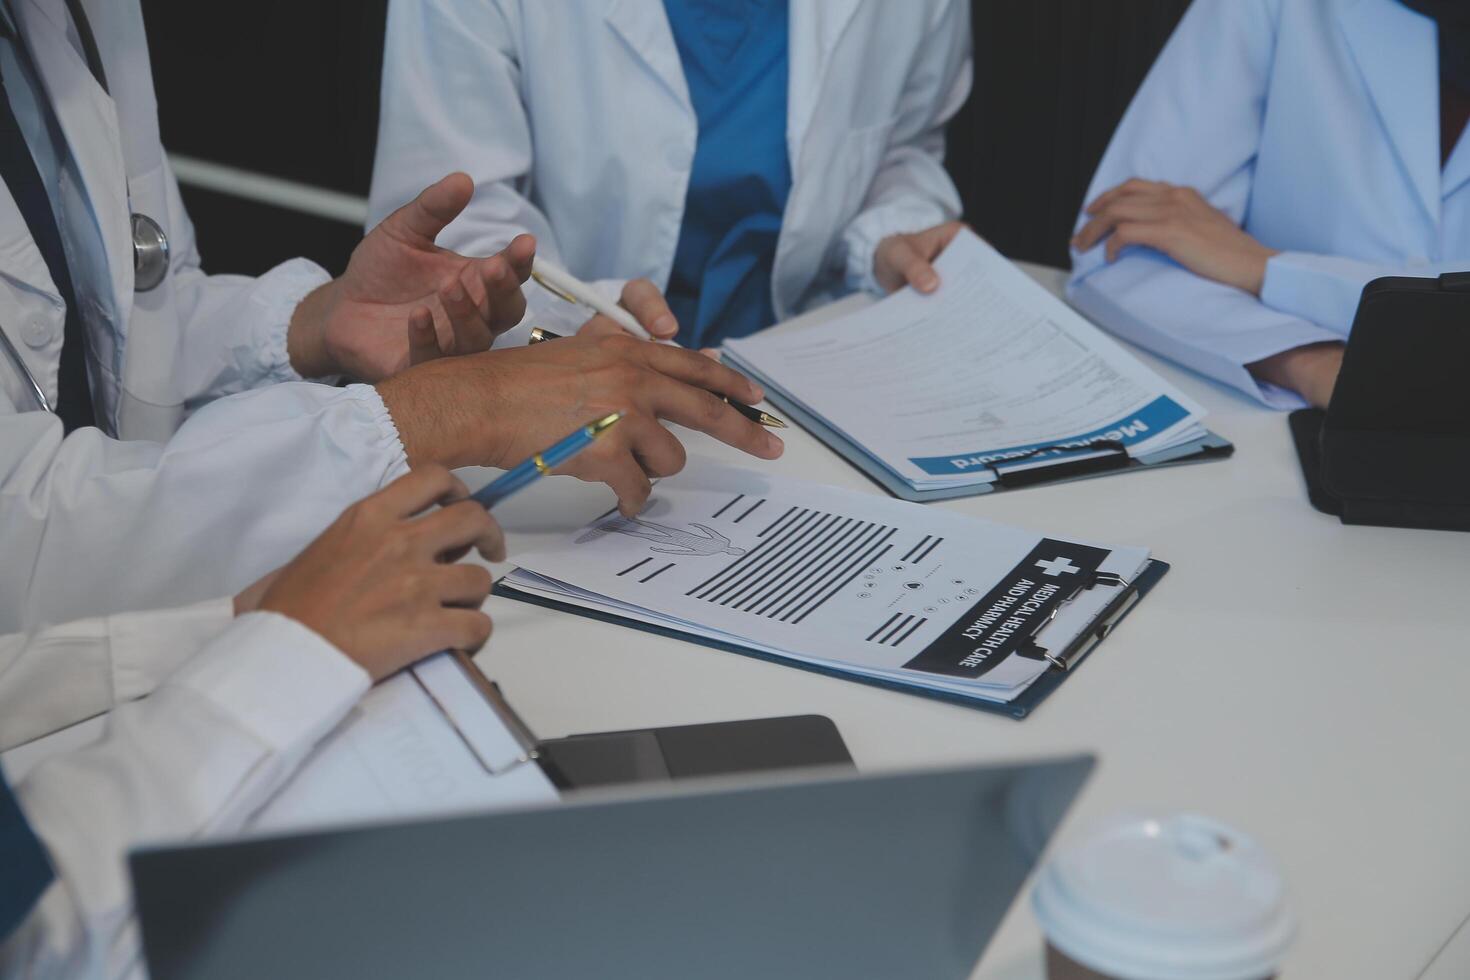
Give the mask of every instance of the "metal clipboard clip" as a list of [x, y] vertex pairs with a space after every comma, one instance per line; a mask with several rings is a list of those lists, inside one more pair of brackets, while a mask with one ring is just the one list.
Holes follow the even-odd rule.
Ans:
[[[1133, 581], [1113, 572], [1094, 571], [1088, 578], [1082, 581], [1038, 623], [1022, 649], [1022, 655], [1036, 659], [1045, 659], [1054, 669], [1066, 671], [1079, 662], [1110, 633], [1119, 620], [1128, 612], [1141, 596]], [[1119, 588], [1123, 591], [1087, 627], [1074, 641], [1069, 649], [1054, 653], [1039, 643], [1038, 639], [1068, 606], [1083, 593], [1099, 587], [1106, 588]]]
[[1054, 475], [1047, 472], [1048, 466], [1033, 471], [1008, 469], [1003, 468], [1051, 453], [1100, 452], [1105, 454], [1095, 458], [1076, 459], [1058, 456], [1056, 466], [1067, 466], [1078, 472], [1091, 472], [1126, 467], [1131, 459], [1126, 446], [1121, 440], [1113, 438], [1097, 438], [1084, 443], [1074, 445], [1058, 444], [1039, 446], [1005, 459], [989, 460], [983, 465], [994, 475], [996, 484], [1003, 487], [1018, 487], [1051, 480]]
[[[482, 767], [492, 777], [502, 776], [526, 764], [539, 762], [541, 756], [539, 740], [509, 703], [496, 683], [486, 678], [467, 653], [457, 650], [446, 650], [423, 661], [410, 670], [415, 679]], [[461, 680], [469, 681], [467, 688]]]

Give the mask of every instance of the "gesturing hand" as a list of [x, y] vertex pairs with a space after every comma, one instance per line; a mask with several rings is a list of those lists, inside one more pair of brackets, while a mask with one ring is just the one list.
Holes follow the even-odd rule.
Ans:
[[1106, 259], [1112, 263], [1127, 246], [1146, 246], [1160, 251], [1200, 276], [1259, 295], [1263, 285], [1269, 259], [1278, 253], [1260, 243], [1192, 188], [1134, 178], [1102, 194], [1085, 209], [1090, 219], [1071, 241], [1074, 248], [1085, 252], [1106, 239]]
[[520, 322], [526, 308], [521, 286], [529, 276], [536, 240], [527, 234], [518, 237], [500, 254], [474, 260], [435, 245], [436, 236], [466, 207], [474, 190], [470, 177], [457, 173], [444, 178], [374, 227], [353, 252], [345, 274], [311, 293], [294, 312], [287, 341], [293, 367], [307, 378], [341, 373], [370, 383], [391, 376], [410, 365], [410, 335], [422, 346], [425, 330], [433, 331], [436, 347], [443, 353], [461, 354], [486, 350], [497, 336]]
[[473, 546], [492, 562], [505, 559], [502, 530], [484, 508], [467, 497], [465, 485], [444, 468], [427, 464], [400, 478], [377, 493], [351, 506], [292, 562], [268, 576], [257, 608], [288, 616], [316, 632], [379, 680], [435, 651], [447, 648], [477, 650], [490, 635], [491, 621], [479, 608], [491, 589], [492, 575], [479, 564], [453, 564]]
[[637, 514], [650, 492], [650, 477], [670, 475], [683, 468], [686, 453], [678, 439], [658, 422], [662, 418], [696, 429], [757, 457], [773, 460], [783, 452], [783, 442], [730, 407], [719, 396], [753, 404], [763, 397], [761, 390], [740, 374], [695, 351], [633, 339], [615, 326], [594, 321], [576, 336], [523, 347], [421, 364], [377, 386], [414, 466], [430, 460], [453, 466], [476, 464], [506, 468], [515, 465], [587, 423], [620, 410], [624, 420], [561, 470], [585, 480], [605, 482], [616, 492], [623, 514]]
[[939, 287], [939, 276], [931, 264], [965, 226], [961, 221], [952, 221], [915, 233], [892, 235], [882, 240], [876, 248], [874, 256], [874, 277], [882, 288], [891, 293], [907, 284], [924, 293], [932, 292]]

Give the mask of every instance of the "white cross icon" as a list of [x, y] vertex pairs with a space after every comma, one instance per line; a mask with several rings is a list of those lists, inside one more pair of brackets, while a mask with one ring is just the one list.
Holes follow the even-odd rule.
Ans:
[[1060, 557], [1055, 559], [1038, 561], [1034, 566], [1044, 569], [1044, 574], [1048, 576], [1058, 576], [1064, 574], [1072, 574], [1081, 570], [1079, 566], [1073, 565], [1070, 560], [1064, 557]]

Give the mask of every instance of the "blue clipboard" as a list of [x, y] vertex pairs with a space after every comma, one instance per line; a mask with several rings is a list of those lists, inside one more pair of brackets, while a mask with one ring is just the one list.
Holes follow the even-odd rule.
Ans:
[[891, 495], [907, 501], [920, 503], [983, 495], [1007, 490], [1087, 479], [1111, 474], [1187, 464], [1227, 458], [1234, 453], [1234, 444], [1210, 431], [1199, 439], [1155, 453], [1135, 457], [1120, 453], [1060, 462], [1050, 465], [1019, 470], [1001, 470], [999, 478], [993, 482], [929, 490], [916, 490], [855, 442], [808, 411], [786, 392], [743, 363], [731, 365], [765, 387], [766, 399]]
[[1172, 566], [1154, 558], [1088, 625], [1064, 650], [1053, 655], [1067, 667], [1051, 667], [1016, 698], [1008, 702], [990, 702], [942, 691], [849, 673], [839, 668], [815, 665], [791, 660], [737, 643], [711, 640], [668, 627], [648, 623], [601, 610], [594, 610], [544, 596], [506, 588], [499, 582], [493, 587], [492, 594], [597, 620], [683, 640], [700, 645], [903, 693], [936, 699], [1020, 720], [1028, 716], [1077, 669], [1088, 656], [1159, 582]]

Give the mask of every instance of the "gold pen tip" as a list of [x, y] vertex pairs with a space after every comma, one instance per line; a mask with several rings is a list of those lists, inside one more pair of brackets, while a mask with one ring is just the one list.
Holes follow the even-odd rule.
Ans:
[[773, 428], [779, 428], [783, 429], [788, 427], [787, 422], [763, 412], [760, 420], [762, 425]]
[[593, 437], [599, 436], [609, 429], [622, 418], [621, 412], [615, 412], [589, 425], [588, 430]]

